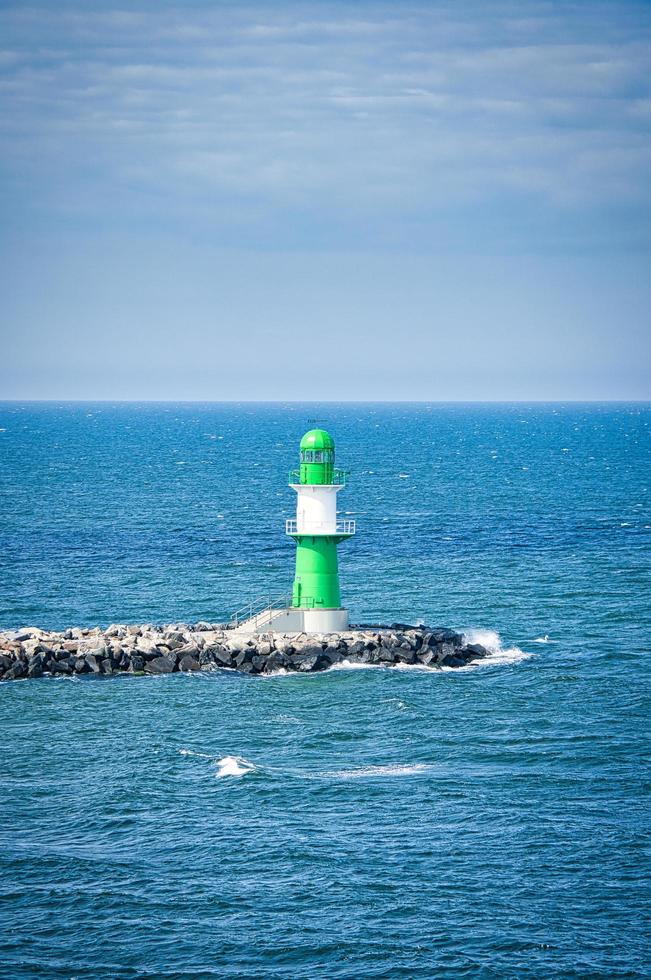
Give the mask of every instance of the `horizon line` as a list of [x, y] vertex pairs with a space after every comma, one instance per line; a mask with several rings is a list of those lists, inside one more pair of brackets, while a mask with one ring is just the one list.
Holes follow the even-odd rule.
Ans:
[[563, 398], [545, 399], [541, 398], [483, 399], [442, 399], [438, 400], [418, 399], [400, 399], [382, 400], [360, 399], [240, 399], [233, 398], [219, 399], [93, 398], [0, 398], [0, 405], [14, 404], [176, 404], [200, 405], [205, 404], [282, 405], [318, 405], [322, 404], [337, 405], [468, 405], [495, 404], [584, 404], [588, 405], [607, 404], [651, 404], [651, 397], [645, 398]]

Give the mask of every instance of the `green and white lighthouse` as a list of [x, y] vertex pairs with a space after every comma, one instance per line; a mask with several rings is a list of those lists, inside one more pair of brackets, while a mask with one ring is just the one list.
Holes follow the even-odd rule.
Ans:
[[296, 517], [286, 521], [286, 534], [296, 542], [296, 565], [292, 595], [260, 604], [258, 600], [238, 611], [231, 622], [233, 627], [243, 633], [277, 632], [290, 633], [308, 632], [321, 633], [336, 632], [348, 628], [348, 610], [342, 607], [339, 579], [337, 549], [341, 542], [355, 534], [355, 521], [337, 517], [337, 494], [346, 486], [346, 471], [335, 468], [335, 444], [329, 433], [316, 427], [305, 434], [300, 443], [299, 467], [290, 471], [288, 484], [297, 494]]
[[289, 473], [289, 484], [297, 494], [296, 518], [286, 521], [286, 533], [296, 541], [296, 568], [292, 597], [292, 610], [302, 610], [303, 629], [307, 631], [324, 632], [346, 629], [348, 622], [348, 613], [341, 605], [337, 552], [338, 544], [355, 534], [355, 521], [337, 518], [337, 494], [346, 484], [346, 472], [335, 467], [335, 444], [329, 433], [322, 429], [312, 429], [303, 436], [300, 445], [300, 466]]

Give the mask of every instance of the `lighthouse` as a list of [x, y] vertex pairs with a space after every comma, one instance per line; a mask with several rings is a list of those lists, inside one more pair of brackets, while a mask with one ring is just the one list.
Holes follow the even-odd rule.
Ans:
[[292, 610], [300, 611], [304, 631], [329, 632], [344, 629], [348, 626], [348, 612], [341, 605], [337, 549], [341, 542], [353, 536], [355, 532], [355, 521], [337, 518], [337, 495], [346, 485], [346, 471], [335, 468], [335, 444], [330, 434], [323, 429], [312, 429], [305, 434], [300, 443], [300, 467], [289, 472], [289, 485], [297, 493], [296, 518], [286, 521], [286, 532], [296, 542], [296, 566], [292, 597]]
[[321, 633], [336, 632], [348, 628], [348, 610], [342, 607], [338, 568], [338, 545], [355, 534], [355, 521], [337, 517], [337, 495], [346, 485], [346, 471], [335, 468], [335, 445], [330, 433], [316, 427], [305, 434], [300, 443], [298, 468], [290, 470], [288, 484], [296, 493], [296, 517], [286, 521], [285, 532], [296, 544], [295, 575], [291, 597], [251, 603], [235, 613], [230, 627], [244, 633], [276, 632], [291, 633], [308, 632]]

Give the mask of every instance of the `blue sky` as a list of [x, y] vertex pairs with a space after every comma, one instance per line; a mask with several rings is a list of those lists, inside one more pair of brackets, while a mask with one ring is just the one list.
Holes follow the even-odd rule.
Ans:
[[651, 286], [651, 4], [635, 2], [412, 2], [234, 3], [209, 2], [0, 3], [0, 307], [1, 321], [0, 398], [336, 399], [408, 400], [649, 398]]

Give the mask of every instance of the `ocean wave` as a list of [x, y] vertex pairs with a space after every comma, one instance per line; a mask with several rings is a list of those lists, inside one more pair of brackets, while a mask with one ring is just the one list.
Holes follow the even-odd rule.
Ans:
[[512, 664], [529, 659], [534, 655], [515, 646], [504, 648], [499, 633], [493, 630], [478, 628], [473, 628], [462, 631], [466, 642], [480, 644], [489, 651], [489, 655], [466, 666], [457, 668], [443, 666], [442, 671], [469, 671], [491, 666]]
[[383, 765], [367, 766], [356, 769], [348, 769], [335, 771], [328, 774], [333, 778], [349, 780], [350, 779], [376, 777], [401, 777], [417, 775], [430, 770], [434, 768], [431, 764], [418, 763], [416, 764], [405, 764]]
[[217, 761], [217, 767], [216, 778], [233, 777], [241, 777], [256, 770], [256, 766], [244, 758], [235, 756], [225, 756]]

